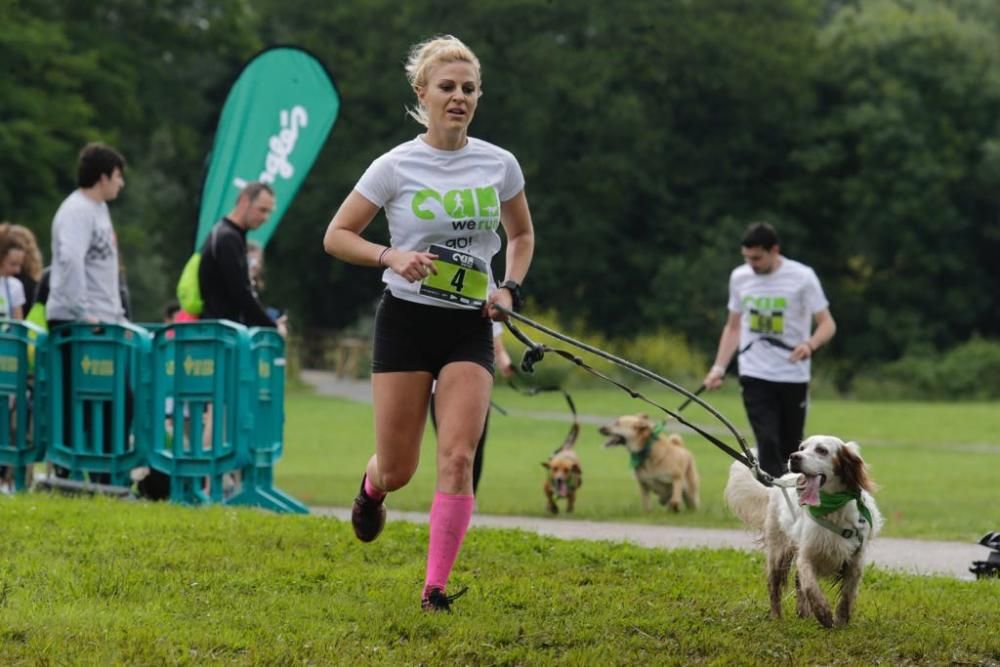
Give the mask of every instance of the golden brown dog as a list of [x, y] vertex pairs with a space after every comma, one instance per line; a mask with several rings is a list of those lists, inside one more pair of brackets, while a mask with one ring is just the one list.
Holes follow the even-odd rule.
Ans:
[[559, 510], [556, 502], [556, 498], [564, 498], [566, 502], [566, 513], [572, 513], [574, 509], [576, 494], [582, 483], [582, 471], [579, 458], [573, 448], [579, 428], [578, 424], [574, 423], [569, 435], [564, 443], [547, 461], [542, 464], [548, 471], [543, 487], [544, 494], [547, 500], [547, 509], [553, 514], [557, 514]]
[[650, 507], [649, 495], [654, 492], [662, 505], [668, 505], [674, 511], [680, 511], [682, 500], [689, 509], [696, 509], [699, 503], [699, 478], [692, 453], [686, 449], [679, 435], [662, 433], [646, 414], [621, 416], [611, 424], [600, 428], [600, 433], [609, 438], [604, 447], [625, 446], [631, 455], [631, 462], [641, 493], [642, 509], [648, 511]]

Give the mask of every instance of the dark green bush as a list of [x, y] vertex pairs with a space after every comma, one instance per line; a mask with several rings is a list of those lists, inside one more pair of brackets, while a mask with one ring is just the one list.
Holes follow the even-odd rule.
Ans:
[[856, 398], [875, 400], [991, 400], [1000, 398], [1000, 341], [975, 338], [944, 353], [918, 352], [856, 376], [851, 387]]

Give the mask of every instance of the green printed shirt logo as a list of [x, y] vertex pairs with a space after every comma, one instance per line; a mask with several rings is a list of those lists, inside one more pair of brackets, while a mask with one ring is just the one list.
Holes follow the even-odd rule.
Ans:
[[787, 301], [785, 297], [758, 296], [746, 296], [743, 300], [743, 307], [748, 316], [749, 332], [768, 335], [780, 335], [784, 333], [785, 327], [785, 313], [787, 309]]
[[480, 187], [449, 190], [443, 194], [432, 188], [423, 188], [415, 193], [411, 202], [411, 208], [414, 215], [421, 220], [434, 220], [438, 217], [435, 212], [439, 207], [453, 220], [465, 220], [476, 221], [472, 228], [487, 229], [497, 229], [500, 217], [500, 207], [498, 194], [494, 186]]

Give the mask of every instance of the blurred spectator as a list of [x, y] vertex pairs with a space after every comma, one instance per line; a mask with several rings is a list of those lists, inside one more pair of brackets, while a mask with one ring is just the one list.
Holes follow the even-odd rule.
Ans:
[[171, 300], [165, 305], [163, 313], [163, 322], [166, 324], [174, 323], [181, 309], [179, 303], [175, 300]]
[[50, 327], [72, 321], [120, 323], [125, 320], [120, 289], [118, 247], [107, 202], [114, 200], [124, 186], [125, 160], [116, 150], [100, 144], [87, 144], [80, 153], [77, 171], [78, 188], [65, 199], [55, 215], [52, 225], [52, 265], [49, 297], [46, 308]]
[[277, 324], [280, 322], [282, 326], [287, 327], [287, 319], [278, 308], [264, 305], [260, 295], [265, 289], [265, 272], [264, 249], [260, 244], [253, 241], [247, 241], [247, 262], [252, 291], [255, 297], [262, 305], [266, 314]]
[[35, 235], [29, 228], [18, 224], [10, 224], [5, 231], [24, 249], [24, 256], [21, 269], [17, 276], [24, 287], [25, 298], [24, 311], [25, 315], [30, 310], [34, 302], [34, 297], [38, 282], [41, 278], [44, 264], [42, 255], [39, 249]]
[[21, 271], [25, 256], [25, 249], [11, 231], [12, 225], [4, 223], [0, 231], [0, 317], [11, 319], [23, 319], [26, 300], [24, 287], [20, 280], [16, 277]]
[[234, 207], [225, 217], [214, 225], [202, 248], [199, 272], [199, 283], [204, 305], [201, 319], [225, 319], [251, 326], [277, 327], [280, 334], [285, 335], [284, 321], [276, 321], [269, 317], [255, 295], [248, 260], [247, 233], [258, 228], [266, 222], [275, 206], [275, 197], [270, 185], [251, 181], [240, 193]]
[[[124, 186], [125, 159], [115, 149], [102, 144], [90, 143], [80, 151], [77, 166], [77, 188], [62, 202], [52, 221], [52, 261], [46, 312], [50, 331], [70, 322], [107, 323], [119, 324], [125, 321], [121, 287], [117, 241], [107, 202], [115, 200]], [[70, 395], [75, 369], [70, 361], [70, 346], [63, 346], [63, 433], [58, 435], [69, 443], [73, 413]], [[109, 401], [103, 405], [104, 437], [103, 447], [105, 452], [111, 452], [111, 423], [112, 407]], [[126, 383], [125, 432], [129, 432], [132, 419], [133, 397], [130, 387]], [[92, 410], [84, 410], [84, 437], [91, 431]], [[92, 481], [107, 483], [110, 477], [102, 473], [90, 475]], [[57, 469], [57, 475], [66, 475], [67, 471]]]

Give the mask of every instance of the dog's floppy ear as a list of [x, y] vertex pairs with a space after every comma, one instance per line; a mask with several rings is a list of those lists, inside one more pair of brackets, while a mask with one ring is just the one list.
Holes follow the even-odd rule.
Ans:
[[542, 467], [549, 469], [551, 467], [549, 461], [546, 461], [541, 463]]
[[861, 457], [859, 445], [854, 441], [845, 443], [838, 451], [834, 465], [835, 472], [849, 488], [862, 489], [871, 492], [874, 488], [874, 484], [868, 474], [867, 466]]

